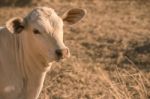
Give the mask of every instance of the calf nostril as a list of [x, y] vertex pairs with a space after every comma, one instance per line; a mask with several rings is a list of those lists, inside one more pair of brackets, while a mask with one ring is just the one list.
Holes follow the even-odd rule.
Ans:
[[62, 58], [69, 57], [69, 49], [67, 48], [65, 49], [57, 49], [55, 52], [58, 58]]
[[55, 51], [55, 52], [58, 57], [62, 57], [63, 54], [61, 49], [60, 51], [59, 49]]

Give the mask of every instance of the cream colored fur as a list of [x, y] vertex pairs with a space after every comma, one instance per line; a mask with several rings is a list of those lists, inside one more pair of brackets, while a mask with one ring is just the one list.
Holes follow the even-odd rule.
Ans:
[[[52, 64], [57, 58], [55, 54], [55, 50], [57, 49], [61, 49], [66, 48], [65, 44], [63, 42], [63, 21], [66, 21], [57, 16], [57, 15], [53, 9], [45, 7], [39, 7], [37, 8], [36, 8], [23, 18], [21, 22], [23, 22], [24, 28], [19, 34], [15, 34], [15, 32], [11, 24], [15, 19], [10, 20], [7, 22], [5, 27], [1, 27], [0, 30], [0, 99], [37, 99], [41, 91], [46, 73], [47, 73], [50, 68]], [[34, 34], [32, 30], [36, 29], [41, 33], [39, 34]], [[80, 16], [80, 12], [79, 14], [76, 16]], [[84, 10], [82, 13], [83, 14]]]

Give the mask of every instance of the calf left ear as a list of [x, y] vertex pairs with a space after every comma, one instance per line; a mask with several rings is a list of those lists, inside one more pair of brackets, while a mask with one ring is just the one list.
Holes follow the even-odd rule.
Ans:
[[13, 33], [17, 34], [22, 32], [24, 28], [23, 19], [19, 17], [14, 17], [16, 18], [13, 18], [7, 21], [6, 24], [6, 28], [10, 31], [8, 32]]
[[85, 9], [75, 8], [73, 9], [71, 9], [65, 13], [62, 17], [63, 21], [68, 24], [71, 25], [76, 23], [82, 19], [85, 15], [86, 14], [86, 10]]

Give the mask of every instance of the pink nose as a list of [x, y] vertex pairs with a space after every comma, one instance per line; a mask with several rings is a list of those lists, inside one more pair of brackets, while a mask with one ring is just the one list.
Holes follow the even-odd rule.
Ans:
[[59, 59], [63, 59], [69, 57], [70, 53], [68, 48], [64, 48], [66, 49], [57, 49], [55, 52], [57, 56]]

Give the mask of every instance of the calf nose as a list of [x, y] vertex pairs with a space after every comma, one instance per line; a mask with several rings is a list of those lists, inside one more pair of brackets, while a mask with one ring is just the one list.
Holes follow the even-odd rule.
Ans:
[[68, 57], [69, 57], [69, 49], [67, 48], [63, 49], [57, 49], [55, 52], [58, 58], [61, 59]]

